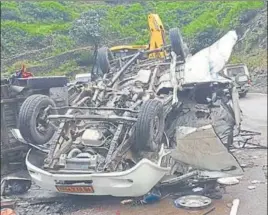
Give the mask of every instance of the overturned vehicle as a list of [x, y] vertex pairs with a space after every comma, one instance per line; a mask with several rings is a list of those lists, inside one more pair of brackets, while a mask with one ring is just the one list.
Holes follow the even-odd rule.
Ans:
[[25, 67], [23, 67], [22, 71], [16, 72], [15, 74], [6, 76], [1, 74], [1, 175], [6, 174], [13, 171], [18, 168], [21, 168], [24, 163], [24, 159], [26, 154], [29, 149], [28, 145], [24, 145], [19, 142], [13, 137], [12, 133], [12, 129], [17, 128], [19, 111], [22, 104], [29, 96], [37, 94], [40, 96], [40, 94], [48, 96], [55, 102], [56, 106], [63, 106], [67, 105], [64, 100], [64, 96], [68, 94], [66, 85], [68, 81], [66, 77], [62, 76], [46, 77], [31, 77], [33, 76], [25, 77], [20, 77], [24, 74], [29, 75], [29, 73], [25, 71]]
[[[20, 141], [29, 143], [32, 147], [26, 158], [26, 164], [33, 181], [43, 188], [64, 193], [86, 195], [141, 196], [147, 193], [155, 186], [164, 186], [181, 182], [192, 183], [199, 180], [216, 180], [225, 177], [242, 175], [242, 170], [236, 160], [228, 151], [233, 139], [233, 131], [240, 126], [240, 111], [238, 101], [238, 95], [230, 80], [220, 77], [217, 72], [221, 70], [230, 56], [233, 47], [237, 40], [237, 34], [232, 30], [210, 47], [192, 56], [188, 55], [184, 52], [184, 45], [178, 29], [172, 29], [171, 45], [153, 51], [165, 50], [169, 54], [163, 59], [149, 59], [144, 58], [148, 51], [138, 52], [132, 56], [118, 59], [109, 58], [108, 49], [102, 48], [98, 60], [99, 65], [102, 65], [102, 74], [90, 82], [76, 86], [80, 93], [67, 107], [57, 107], [48, 97], [42, 96], [38, 99], [29, 98], [25, 101], [27, 106], [20, 115], [20, 131], [13, 132]], [[33, 133], [38, 134], [39, 138], [31, 138]], [[63, 109], [67, 110], [65, 114], [58, 113]]]

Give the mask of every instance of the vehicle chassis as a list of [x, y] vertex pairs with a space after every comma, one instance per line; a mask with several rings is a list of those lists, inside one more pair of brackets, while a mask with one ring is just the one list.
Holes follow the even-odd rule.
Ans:
[[[145, 55], [152, 51], [141, 51], [132, 56], [107, 61], [110, 65], [109, 71], [102, 71], [102, 76], [97, 74], [92, 82], [75, 87], [80, 90], [78, 96], [72, 101], [70, 106], [60, 107], [47, 106], [45, 110], [47, 124], [55, 129], [53, 136], [46, 145], [49, 149], [34, 155], [34, 150], [29, 151], [26, 162], [31, 177], [40, 185], [56, 191], [86, 195], [99, 195], [130, 196], [127, 192], [132, 187], [131, 196], [139, 196], [144, 194], [157, 184], [170, 170], [172, 159], [162, 160], [170, 153], [165, 151], [165, 148], [174, 148], [175, 146], [172, 140], [174, 135], [176, 119], [183, 108], [183, 98], [192, 99], [200, 89], [205, 86], [206, 92], [202, 99], [211, 109], [219, 99], [223, 105], [227, 103], [232, 96], [232, 88], [230, 82], [222, 83], [202, 83], [201, 87], [197, 84], [183, 86], [178, 79], [183, 78], [182, 74], [184, 61], [173, 51], [171, 45], [153, 51], [156, 52], [171, 48], [169, 57], [164, 60], [143, 60]], [[63, 186], [72, 186], [76, 188], [77, 184], [87, 186], [88, 192], [78, 190], [71, 192]], [[166, 85], [165, 80], [160, 78], [169, 71], [171, 85]], [[151, 180], [145, 184], [146, 172], [154, 173]], [[181, 177], [184, 179], [198, 175], [197, 171]], [[64, 109], [66, 113], [62, 115], [56, 112]], [[145, 180], [137, 180], [137, 173], [141, 177]], [[95, 192], [91, 189], [94, 182]], [[102, 191], [103, 186], [107, 189]], [[182, 95], [187, 91], [186, 96]]]

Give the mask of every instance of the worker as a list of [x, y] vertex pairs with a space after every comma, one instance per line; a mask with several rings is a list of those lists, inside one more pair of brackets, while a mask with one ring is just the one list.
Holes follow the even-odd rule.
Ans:
[[26, 68], [25, 64], [22, 64], [22, 69], [18, 72], [16, 74], [16, 78], [26, 78], [33, 77], [33, 74], [31, 72], [27, 72], [26, 69]]

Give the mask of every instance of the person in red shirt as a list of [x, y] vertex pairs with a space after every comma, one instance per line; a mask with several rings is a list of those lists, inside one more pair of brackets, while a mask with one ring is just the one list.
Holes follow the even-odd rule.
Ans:
[[26, 78], [33, 77], [33, 74], [31, 72], [27, 72], [26, 69], [25, 65], [23, 63], [21, 71], [21, 76], [22, 78]]

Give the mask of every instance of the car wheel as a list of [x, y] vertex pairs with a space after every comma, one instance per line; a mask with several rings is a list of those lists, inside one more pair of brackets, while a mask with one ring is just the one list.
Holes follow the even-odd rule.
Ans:
[[242, 98], [244, 98], [247, 94], [247, 92], [242, 92], [244, 93], [239, 93], [239, 97]]
[[172, 28], [171, 30], [170, 28], [169, 34], [171, 45], [172, 51], [173, 51], [178, 55], [180, 56], [181, 60], [185, 61], [186, 55], [184, 48], [184, 45], [182, 37], [179, 29], [177, 28]]
[[[50, 105], [54, 108], [56, 106], [53, 100], [52, 100], [47, 96], [38, 94], [30, 96], [26, 99], [22, 105], [19, 113], [18, 126], [19, 129], [22, 136], [25, 140], [30, 142], [34, 144], [41, 145], [46, 143], [50, 140], [53, 135], [55, 131], [53, 127], [53, 126], [46, 122], [45, 118], [45, 114], [44, 110]], [[53, 111], [54, 114], [58, 111]]]
[[97, 66], [101, 69], [103, 74], [108, 73], [110, 69], [110, 60], [114, 59], [113, 58], [113, 56], [110, 50], [106, 47], [100, 47], [102, 48], [98, 49], [97, 58]]
[[158, 151], [160, 147], [161, 142], [164, 131], [164, 112], [162, 103], [160, 101], [150, 99], [152, 100], [148, 100], [142, 105], [135, 127], [135, 147], [137, 150], [144, 149], [148, 149], [152, 151]]

